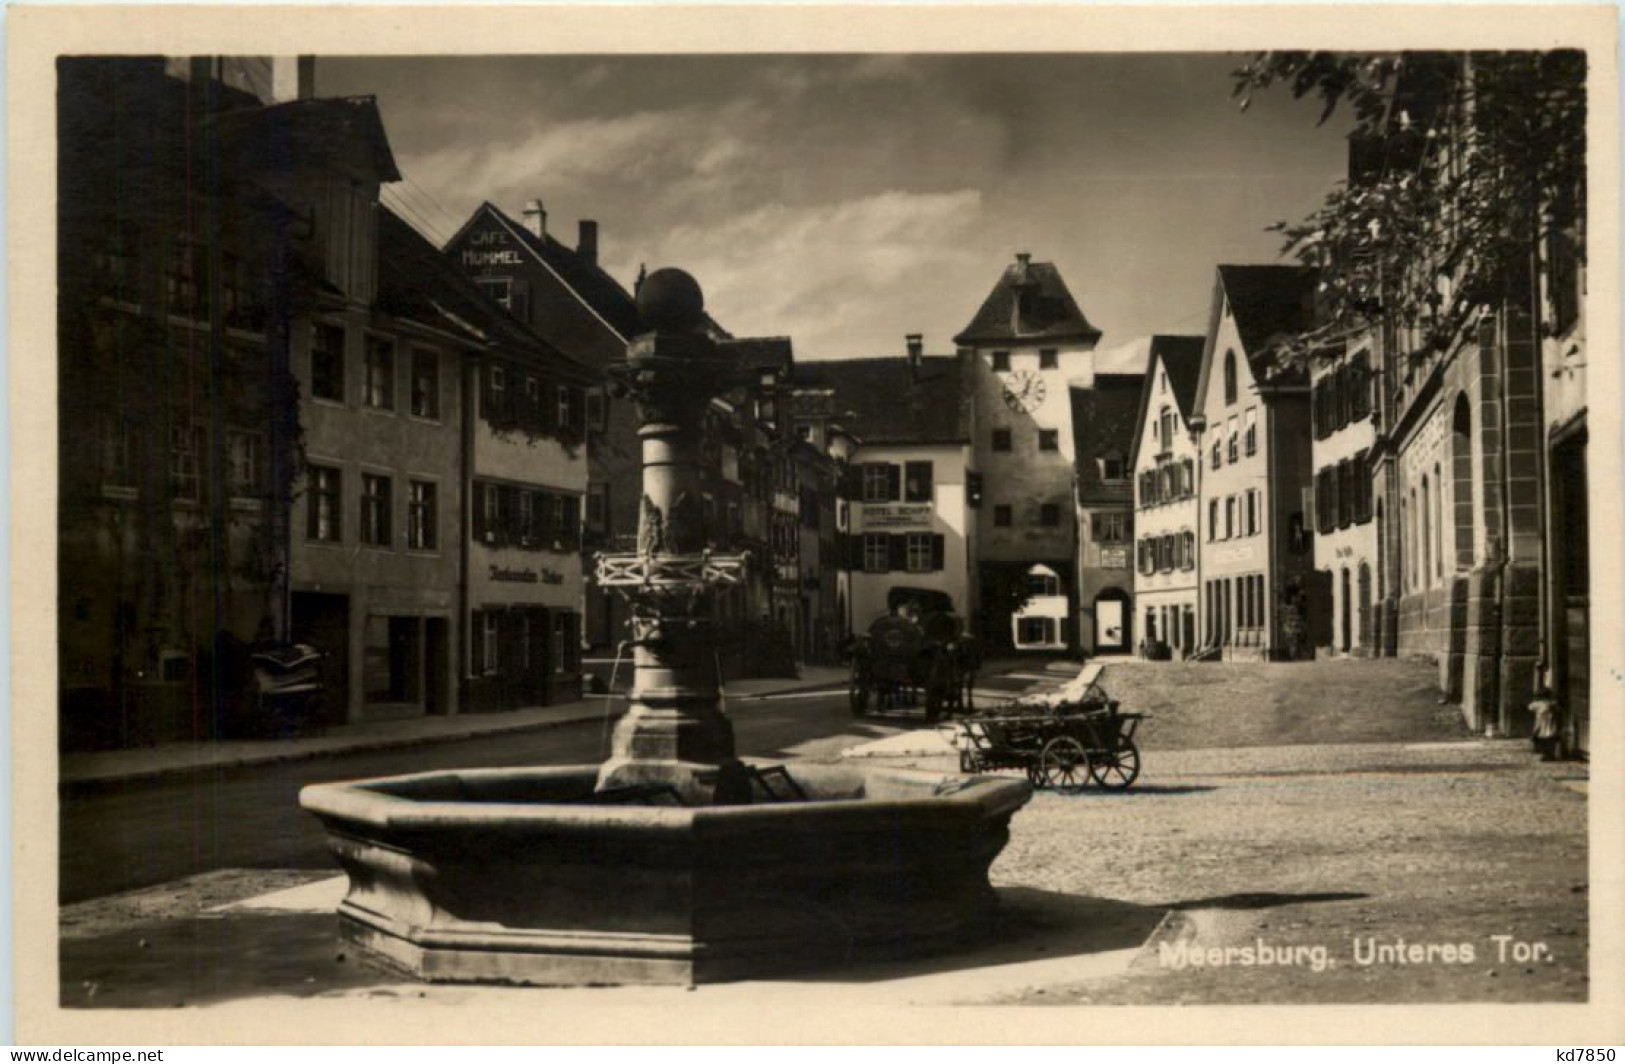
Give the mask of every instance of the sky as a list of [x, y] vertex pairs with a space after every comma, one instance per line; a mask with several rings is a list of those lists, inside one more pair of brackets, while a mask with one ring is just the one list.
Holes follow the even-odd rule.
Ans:
[[573, 246], [582, 217], [599, 221], [600, 262], [629, 289], [640, 267], [680, 266], [700, 280], [712, 317], [737, 336], [789, 335], [798, 360], [902, 354], [905, 333], [924, 333], [927, 353], [945, 353], [1018, 251], [1055, 264], [1107, 348], [1156, 332], [1202, 332], [1218, 262], [1276, 262], [1282, 240], [1265, 226], [1307, 214], [1343, 176], [1346, 126], [1339, 117], [1317, 128], [1318, 107], [1281, 90], [1257, 96], [1244, 114], [1229, 95], [1236, 55], [876, 55], [410, 57], [320, 60], [315, 78], [318, 95], [376, 95], [404, 181], [387, 194], [423, 229], [446, 238], [486, 199], [518, 218], [526, 200], [542, 199], [552, 234]]

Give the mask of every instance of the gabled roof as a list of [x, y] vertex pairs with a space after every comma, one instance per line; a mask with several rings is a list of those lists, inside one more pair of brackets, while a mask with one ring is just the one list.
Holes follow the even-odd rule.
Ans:
[[1193, 410], [1207, 338], [1200, 335], [1156, 335], [1149, 338], [1149, 363], [1140, 396], [1132, 444], [1128, 460], [1131, 469], [1137, 462], [1138, 451], [1158, 378], [1157, 367], [1162, 366], [1168, 378], [1171, 392], [1182, 419], [1188, 422]]
[[587, 376], [590, 368], [563, 353], [508, 314], [501, 306], [490, 299], [431, 243], [389, 208], [380, 205], [378, 231], [378, 309], [385, 313], [423, 324], [465, 338], [479, 347], [502, 342], [574, 371], [574, 375]]
[[1070, 388], [1074, 440], [1074, 461], [1080, 503], [1118, 503], [1132, 500], [1132, 483], [1128, 478], [1115, 482], [1102, 481], [1097, 459], [1115, 455], [1126, 460], [1132, 449], [1137, 426], [1135, 415], [1142, 390], [1140, 374], [1096, 374], [1093, 388]]
[[1255, 380], [1281, 386], [1300, 386], [1308, 381], [1302, 365], [1277, 367], [1271, 341], [1306, 331], [1313, 326], [1312, 302], [1318, 276], [1312, 268], [1287, 265], [1243, 265], [1225, 264], [1217, 267], [1210, 323], [1196, 395], [1198, 402], [1204, 402], [1213, 369], [1218, 331], [1226, 308], [1235, 322], [1237, 333]]
[[970, 323], [953, 341], [962, 345], [1048, 341], [1060, 342], [1077, 341], [1094, 343], [1103, 335], [1087, 321], [1053, 263], [1029, 261], [1025, 255], [1019, 255], [1014, 263], [1008, 266]]
[[557, 275], [566, 286], [624, 341], [629, 341], [643, 330], [633, 295], [603, 269], [549, 234], [539, 236], [491, 203], [485, 201], [448, 245], [454, 243], [483, 212], [488, 212], [506, 227], [519, 243]]
[[792, 380], [796, 389], [827, 389], [834, 394], [827, 413], [865, 444], [965, 443], [970, 441], [969, 390], [965, 385], [966, 361], [953, 356], [922, 356], [917, 370], [912, 372], [907, 358], [895, 355], [886, 357], [802, 362], [795, 365]]

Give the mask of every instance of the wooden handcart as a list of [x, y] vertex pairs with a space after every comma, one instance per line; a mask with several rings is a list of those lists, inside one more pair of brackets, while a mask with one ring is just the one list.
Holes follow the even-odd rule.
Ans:
[[970, 773], [1008, 769], [1023, 770], [1035, 787], [1076, 794], [1092, 781], [1108, 791], [1130, 788], [1140, 774], [1140, 754], [1133, 737], [1145, 714], [1122, 712], [1118, 702], [1107, 697], [1096, 681], [1091, 680], [1077, 689], [1062, 692], [1063, 697], [1018, 700], [953, 723], [945, 732], [959, 751], [960, 770]]

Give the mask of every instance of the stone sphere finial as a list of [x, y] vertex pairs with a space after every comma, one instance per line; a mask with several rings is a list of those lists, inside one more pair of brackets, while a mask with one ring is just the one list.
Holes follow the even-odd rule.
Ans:
[[685, 332], [697, 329], [704, 320], [704, 295], [698, 283], [688, 272], [674, 268], [661, 268], [647, 275], [638, 290], [636, 300], [640, 318], [647, 327], [660, 332]]

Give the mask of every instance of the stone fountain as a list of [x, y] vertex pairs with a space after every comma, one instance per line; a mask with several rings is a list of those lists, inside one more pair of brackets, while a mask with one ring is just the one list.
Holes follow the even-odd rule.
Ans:
[[686, 272], [660, 269], [641, 286], [637, 305], [647, 332], [635, 339], [611, 376], [640, 411], [644, 490], [637, 551], [598, 556], [596, 580], [630, 598], [635, 672], [629, 709], [616, 728], [611, 758], [602, 765], [437, 772], [307, 787], [300, 803], [323, 821], [332, 851], [350, 878], [339, 912], [343, 936], [362, 954], [427, 980], [556, 985], [711, 982], [962, 945], [987, 931], [996, 901], [987, 870], [1008, 839], [1008, 821], [1032, 794], [1026, 780], [948, 776], [898, 769], [812, 764], [765, 766], [736, 758], [731, 723], [721, 709], [708, 607], [712, 588], [741, 580], [749, 557], [706, 552], [699, 517], [699, 423], [709, 400], [745, 380], [722, 344], [706, 335], [702, 291]]

